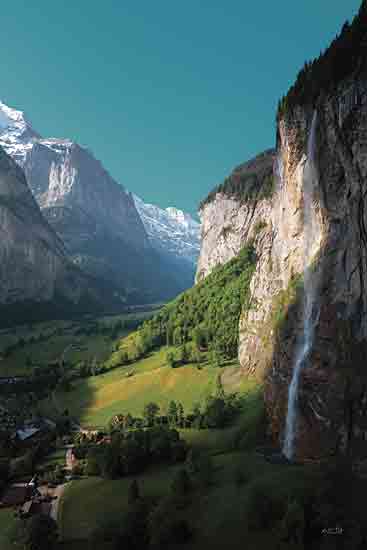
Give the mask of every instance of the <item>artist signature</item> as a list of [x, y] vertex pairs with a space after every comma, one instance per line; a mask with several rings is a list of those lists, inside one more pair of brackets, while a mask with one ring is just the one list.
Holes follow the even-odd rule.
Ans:
[[327, 535], [341, 535], [343, 532], [343, 528], [339, 527], [334, 527], [332, 528], [326, 528], [322, 529], [322, 534]]

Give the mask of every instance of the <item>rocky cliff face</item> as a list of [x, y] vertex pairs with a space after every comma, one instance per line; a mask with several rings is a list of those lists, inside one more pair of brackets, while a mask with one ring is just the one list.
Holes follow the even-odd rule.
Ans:
[[[367, 335], [365, 286], [367, 273], [366, 204], [367, 142], [365, 137], [367, 118], [367, 82], [351, 80], [342, 83], [332, 96], [320, 97], [316, 107], [317, 115], [315, 149], [315, 161], [317, 173], [312, 211], [317, 224], [313, 262], [306, 267], [317, 286], [317, 303], [319, 315], [312, 351], [302, 372], [298, 406], [297, 456], [321, 456], [336, 452], [352, 452], [357, 455], [366, 452], [367, 426], [365, 419], [367, 394], [366, 377], [359, 369], [361, 358], [356, 357], [364, 347]], [[303, 206], [304, 170], [313, 113], [311, 108], [297, 108], [291, 116], [280, 119], [278, 130], [278, 154], [280, 171], [276, 193], [273, 200], [272, 231], [268, 238], [272, 243], [271, 260], [272, 270], [270, 276], [253, 281], [253, 290], [259, 304], [257, 312], [250, 311], [242, 320], [240, 354], [241, 363], [246, 371], [255, 371], [261, 365], [269, 370], [266, 379], [266, 400], [274, 438], [280, 442], [283, 436], [289, 386], [303, 318], [302, 297], [302, 284], [295, 288], [295, 275], [303, 273], [303, 250], [306, 231]]]
[[258, 257], [257, 267], [251, 283], [252, 303], [250, 310], [243, 313], [240, 324], [239, 358], [244, 374], [259, 377], [265, 381], [265, 394], [271, 433], [278, 446], [283, 442], [288, 400], [288, 392], [304, 322], [304, 269], [315, 288], [318, 317], [312, 350], [301, 373], [298, 407], [298, 433], [296, 441], [296, 456], [301, 457], [318, 457], [336, 453], [352, 452], [356, 456], [363, 455], [367, 449], [367, 378], [361, 367], [367, 349], [366, 294], [367, 268], [367, 139], [367, 82], [362, 79], [342, 82], [333, 95], [321, 96], [315, 108], [317, 113], [313, 154], [317, 173], [313, 183], [312, 218], [316, 229], [313, 238], [312, 260], [306, 266], [304, 253], [307, 235], [304, 204], [305, 171], [314, 107], [297, 108], [279, 120], [276, 159], [274, 165], [275, 185], [272, 197], [261, 201], [242, 201], [219, 193], [202, 210], [202, 244], [197, 279], [206, 276], [215, 265], [227, 261], [246, 243], [254, 238]]
[[[200, 211], [200, 217], [202, 222], [201, 231], [201, 246], [196, 277], [197, 282], [206, 277], [216, 265], [224, 264], [238, 254], [242, 247], [250, 240], [254, 238], [260, 242], [269, 220], [272, 207], [271, 197], [264, 197], [260, 192], [264, 175], [273, 174], [273, 165], [275, 158], [275, 150], [269, 150], [252, 160], [241, 165], [234, 170], [228, 179], [228, 183], [233, 182], [233, 188], [227, 190], [221, 186], [210, 195], [207, 200], [202, 203]], [[253, 176], [259, 180], [258, 189], [254, 189], [250, 200], [242, 199], [237, 189], [240, 184]]]
[[0, 104], [0, 144], [24, 170], [28, 183], [45, 217], [65, 244], [67, 252], [74, 262], [91, 276], [100, 278], [107, 285], [111, 284], [133, 301], [150, 301], [173, 296], [178, 289], [175, 279], [161, 262], [150, 242], [141, 219], [137, 211], [132, 195], [114, 180], [90, 151], [69, 140], [53, 139], [42, 139], [32, 128], [21, 112]]
[[0, 147], [0, 230], [1, 234], [0, 247], [0, 310], [2, 314], [1, 322], [7, 322], [6, 315], [14, 316], [8, 308], [16, 305], [15, 309], [25, 308], [26, 303], [36, 309], [56, 301], [61, 301], [69, 306], [71, 311], [85, 299], [96, 305], [100, 296], [93, 282], [80, 272], [67, 258], [64, 245], [45, 220], [27, 185], [24, 174], [17, 164]]

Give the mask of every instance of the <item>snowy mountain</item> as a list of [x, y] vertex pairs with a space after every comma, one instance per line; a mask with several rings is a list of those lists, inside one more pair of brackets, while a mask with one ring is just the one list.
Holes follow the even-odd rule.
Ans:
[[151, 204], [144, 203], [142, 199], [133, 194], [133, 198], [137, 209], [143, 222], [146, 231], [153, 246], [157, 249], [173, 255], [182, 260], [192, 264], [195, 270], [200, 250], [200, 224], [193, 219], [191, 215], [173, 207], [163, 209]]
[[23, 169], [29, 186], [46, 219], [64, 243], [70, 258], [86, 273], [118, 288], [120, 292], [125, 293], [129, 301], [146, 302], [170, 298], [184, 289], [187, 283], [186, 272], [182, 278], [176, 264], [170, 261], [170, 253], [161, 250], [154, 239], [149, 237], [131, 194], [115, 181], [89, 150], [68, 139], [43, 138], [34, 130], [22, 111], [15, 110], [0, 102], [0, 145]]

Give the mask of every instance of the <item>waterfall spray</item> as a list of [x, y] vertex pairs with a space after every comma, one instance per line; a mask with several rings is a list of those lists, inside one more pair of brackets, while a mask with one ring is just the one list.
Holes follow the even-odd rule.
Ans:
[[288, 392], [288, 407], [283, 448], [283, 453], [290, 461], [294, 457], [294, 445], [297, 429], [297, 408], [300, 374], [302, 369], [306, 366], [313, 343], [315, 331], [319, 316], [317, 273], [312, 270], [311, 263], [316, 251], [315, 247], [318, 243], [318, 225], [312, 207], [314, 196], [314, 190], [318, 180], [315, 158], [315, 145], [317, 121], [317, 113], [315, 110], [308, 142], [307, 157], [303, 172], [304, 226], [304, 281], [303, 316], [303, 329], [298, 341], [297, 349], [291, 383]]

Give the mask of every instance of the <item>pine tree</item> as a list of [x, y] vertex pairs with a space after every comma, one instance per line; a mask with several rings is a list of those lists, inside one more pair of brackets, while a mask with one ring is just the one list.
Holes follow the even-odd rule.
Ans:
[[182, 349], [182, 363], [184, 364], [189, 362], [189, 354], [188, 349], [186, 345], [187, 344], [183, 344]]
[[216, 397], [223, 399], [225, 398], [225, 394], [220, 374], [219, 373], [216, 379]]
[[177, 405], [177, 422], [179, 427], [183, 427], [185, 422], [184, 408], [181, 402], [180, 401]]
[[175, 496], [179, 498], [187, 495], [191, 488], [191, 481], [186, 469], [182, 469], [177, 472], [174, 478], [172, 484], [172, 491]]
[[172, 400], [169, 405], [167, 416], [168, 416], [168, 419], [170, 426], [176, 426], [178, 421], [178, 415], [177, 406], [175, 402], [175, 401]]

